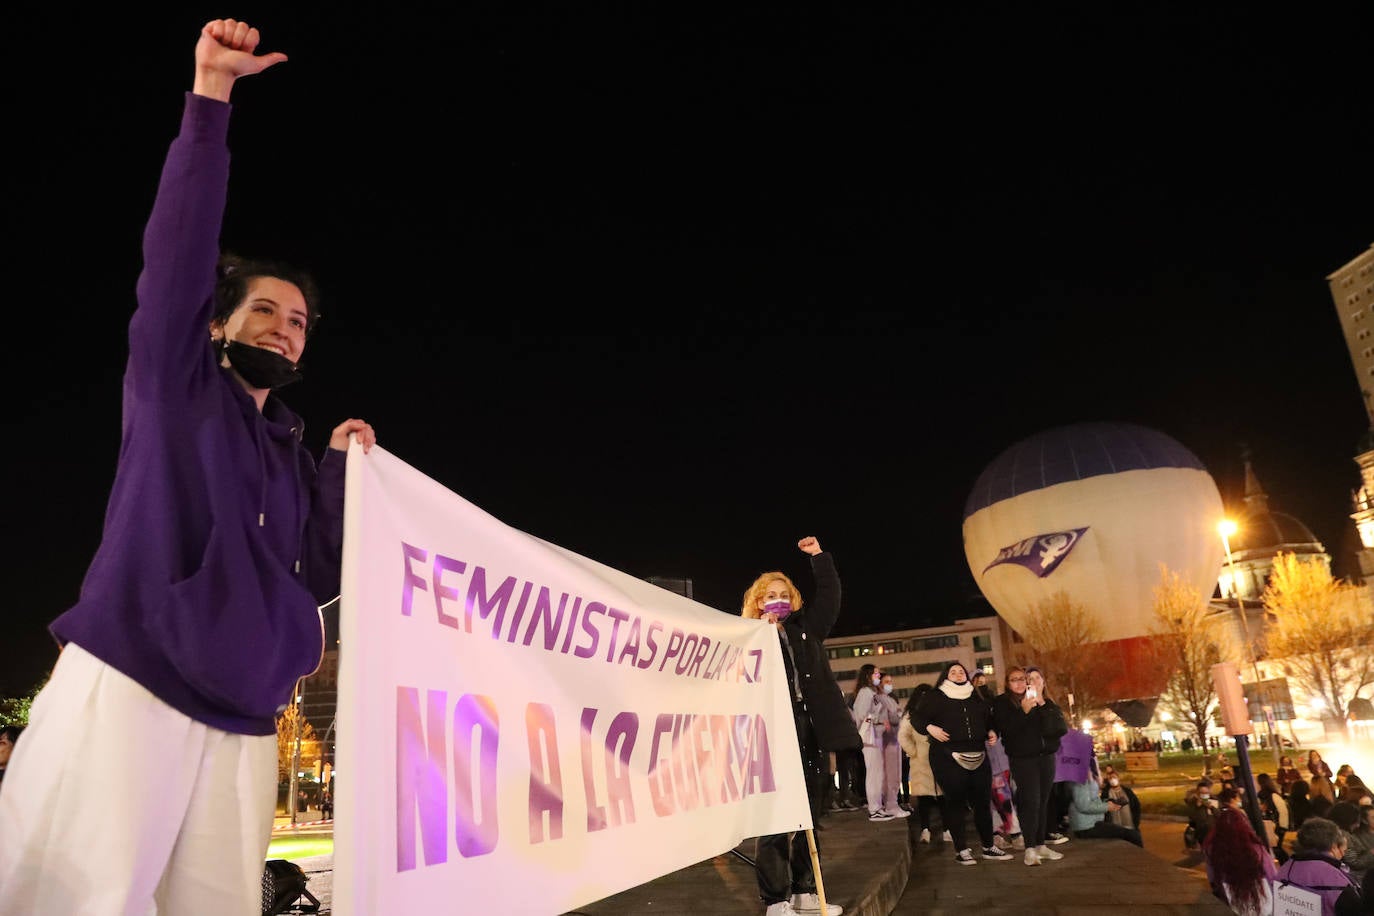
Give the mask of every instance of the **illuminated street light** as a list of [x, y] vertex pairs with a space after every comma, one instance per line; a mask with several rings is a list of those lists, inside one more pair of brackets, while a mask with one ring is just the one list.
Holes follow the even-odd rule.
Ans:
[[1237, 523], [1229, 519], [1222, 519], [1216, 527], [1222, 539], [1227, 562], [1227, 582], [1229, 590], [1237, 600], [1238, 610], [1244, 634], [1248, 658], [1251, 664], [1257, 690], [1261, 694], [1262, 712], [1276, 769], [1280, 766], [1280, 753], [1271, 719], [1272, 706], [1268, 701], [1268, 689], [1263, 686], [1254, 652], [1253, 644], [1239, 586], [1237, 581], [1229, 539], [1238, 529]]

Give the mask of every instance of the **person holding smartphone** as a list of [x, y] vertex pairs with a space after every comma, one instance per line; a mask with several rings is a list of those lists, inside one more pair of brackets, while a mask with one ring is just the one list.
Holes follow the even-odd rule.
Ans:
[[1051, 800], [1060, 740], [1069, 729], [1062, 710], [1045, 694], [1045, 682], [1042, 670], [1034, 666], [1026, 668], [1012, 666], [1006, 673], [1006, 690], [993, 702], [993, 721], [1009, 760], [1015, 789], [1014, 802], [1025, 846], [1024, 863], [1029, 866], [1040, 865], [1043, 861], [1060, 860], [1064, 856], [1047, 845]]

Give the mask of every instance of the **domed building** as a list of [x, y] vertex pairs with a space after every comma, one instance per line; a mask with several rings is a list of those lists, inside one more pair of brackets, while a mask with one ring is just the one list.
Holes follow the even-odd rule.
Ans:
[[1258, 605], [1274, 566], [1275, 557], [1280, 553], [1295, 554], [1300, 560], [1321, 562], [1329, 573], [1332, 559], [1324, 546], [1304, 523], [1291, 515], [1273, 510], [1269, 505], [1269, 497], [1262, 487], [1247, 455], [1244, 462], [1245, 470], [1244, 508], [1227, 513], [1238, 529], [1228, 539], [1230, 553], [1222, 568], [1218, 582], [1222, 598], [1238, 597], [1247, 603], [1253, 602]]

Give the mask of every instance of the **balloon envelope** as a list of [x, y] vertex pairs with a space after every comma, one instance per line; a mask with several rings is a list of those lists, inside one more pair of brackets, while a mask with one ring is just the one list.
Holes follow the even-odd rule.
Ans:
[[1062, 591], [1084, 608], [1100, 629], [1102, 643], [1084, 648], [1116, 674], [1110, 700], [1157, 696], [1163, 685], [1143, 662], [1154, 623], [1153, 602], [1162, 563], [1206, 597], [1212, 595], [1224, 552], [1216, 527], [1224, 512], [1215, 482], [1197, 457], [1173, 438], [1153, 429], [1126, 423], [1084, 423], [1048, 430], [1016, 443], [991, 462], [979, 476], [964, 507], [963, 538], [967, 562], [984, 596], [1010, 627], [1024, 634], [1040, 603]]

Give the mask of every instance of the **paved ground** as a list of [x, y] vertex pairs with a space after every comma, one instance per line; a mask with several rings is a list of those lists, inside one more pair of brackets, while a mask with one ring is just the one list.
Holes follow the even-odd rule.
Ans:
[[[944, 914], [1086, 916], [1110, 912], [1164, 916], [1168, 914], [1227, 914], [1231, 911], [1209, 894], [1198, 856], [1186, 852], [1182, 842], [1183, 823], [1150, 818], [1142, 826], [1145, 850], [1122, 841], [1072, 841], [1057, 848], [1066, 858], [1036, 868], [1026, 867], [1021, 861], [983, 862], [971, 867], [956, 865], [948, 843], [911, 844], [906, 820], [874, 824], [858, 811], [832, 813], [821, 820], [822, 878], [830, 901], [844, 906], [847, 916], [940, 916]], [[753, 840], [747, 840], [736, 849], [563, 916], [762, 916], [752, 866]], [[310, 892], [320, 900], [322, 914], [332, 912], [333, 856], [295, 858], [308, 875]], [[277, 833], [332, 831], [332, 824], [285, 827]], [[473, 912], [458, 902], [448, 913]]]

